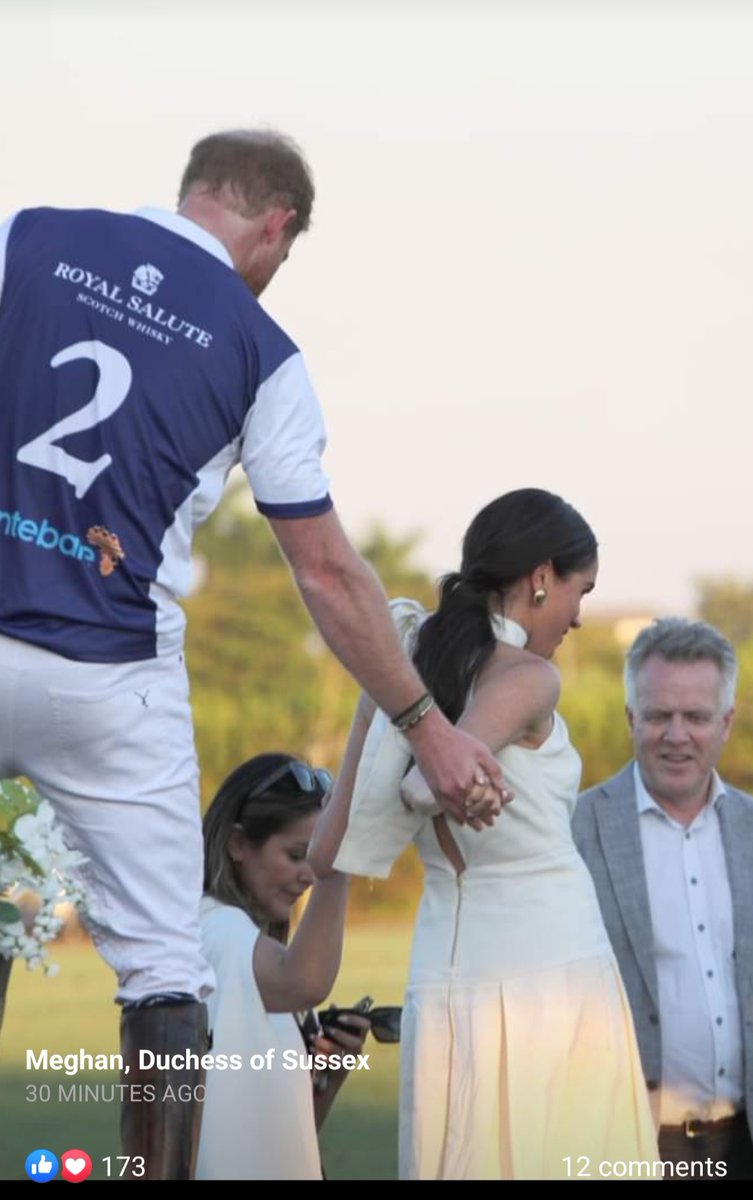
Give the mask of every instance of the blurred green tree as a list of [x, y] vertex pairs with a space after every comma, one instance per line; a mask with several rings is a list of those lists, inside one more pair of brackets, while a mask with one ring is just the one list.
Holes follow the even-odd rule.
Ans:
[[696, 607], [699, 618], [708, 622], [717, 628], [736, 646], [748, 640], [753, 634], [753, 583], [730, 577], [716, 579], [708, 577], [701, 577], [696, 581], [697, 599]]

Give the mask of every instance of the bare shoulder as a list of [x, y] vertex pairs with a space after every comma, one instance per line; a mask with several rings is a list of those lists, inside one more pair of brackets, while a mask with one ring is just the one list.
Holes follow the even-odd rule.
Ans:
[[508, 693], [513, 690], [519, 695], [526, 697], [534, 707], [553, 710], [559, 699], [561, 686], [559, 673], [552, 663], [528, 651], [500, 644], [477, 682], [477, 690], [488, 687], [499, 693]]
[[528, 652], [510, 646], [499, 646], [479, 676], [467, 712], [477, 729], [472, 729], [497, 750], [507, 743], [518, 742], [535, 747], [545, 739], [551, 730], [552, 716], [559, 698], [560, 686], [559, 674], [551, 663]]

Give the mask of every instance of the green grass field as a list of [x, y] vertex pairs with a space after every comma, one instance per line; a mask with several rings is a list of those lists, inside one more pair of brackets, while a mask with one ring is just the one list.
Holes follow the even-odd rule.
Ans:
[[[24, 1160], [29, 1152], [40, 1147], [58, 1154], [72, 1148], [83, 1148], [95, 1163], [91, 1178], [107, 1178], [104, 1156], [114, 1159], [120, 1153], [117, 1102], [65, 1100], [59, 1089], [70, 1095], [71, 1084], [116, 1084], [118, 1073], [92, 1072], [70, 1077], [60, 1072], [26, 1071], [26, 1049], [65, 1054], [82, 1048], [92, 1054], [118, 1052], [118, 1010], [112, 1002], [114, 976], [86, 943], [55, 949], [52, 956], [60, 965], [60, 974], [53, 979], [14, 964], [0, 1046], [0, 1180], [25, 1179]], [[357, 1073], [346, 1083], [328, 1119], [321, 1138], [326, 1173], [332, 1179], [396, 1179], [397, 1135], [398, 1046], [380, 1045], [369, 1039], [371, 1071]], [[368, 992], [377, 1004], [401, 1003], [407, 969], [410, 931], [403, 927], [373, 927], [358, 925], [348, 930], [343, 967], [330, 999], [341, 1005], [350, 1005]]]

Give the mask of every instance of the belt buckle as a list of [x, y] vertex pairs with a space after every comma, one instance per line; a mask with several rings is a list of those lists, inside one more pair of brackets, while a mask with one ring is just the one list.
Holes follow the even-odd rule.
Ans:
[[682, 1128], [684, 1136], [689, 1139], [694, 1139], [702, 1135], [704, 1131], [702, 1127], [705, 1123], [696, 1118], [684, 1120]]

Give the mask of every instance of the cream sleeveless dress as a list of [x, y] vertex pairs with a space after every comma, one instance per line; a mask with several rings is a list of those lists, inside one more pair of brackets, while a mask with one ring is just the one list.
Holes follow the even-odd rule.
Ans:
[[[492, 826], [481, 833], [447, 822], [467, 867], [459, 876], [440, 847], [432, 818], [420, 819], [413, 835], [425, 868], [424, 890], [417, 918], [402, 1029], [400, 1124], [400, 1176], [413, 1179], [551, 1179], [620, 1177], [604, 1171], [632, 1160], [658, 1160], [656, 1138], [630, 1012], [589, 872], [571, 840], [570, 821], [579, 790], [581, 764], [557, 713], [550, 736], [537, 750], [508, 746], [497, 756], [515, 797]], [[526, 635], [520, 626], [500, 619], [492, 622], [498, 639], [523, 646]], [[344, 864], [357, 855], [346, 837]], [[354, 837], [363, 819], [356, 804]], [[394, 813], [388, 825], [406, 820]]]
[[199, 910], [204, 953], [215, 972], [217, 987], [207, 1000], [213, 1041], [211, 1054], [220, 1062], [231, 1062], [234, 1054], [237, 1069], [213, 1067], [207, 1073], [196, 1174], [197, 1180], [319, 1180], [322, 1176], [314, 1113], [312, 1080], [308, 1069], [295, 1066], [306, 1049], [292, 1013], [267, 1013], [253, 971], [254, 948], [260, 931], [244, 911], [204, 895]]

